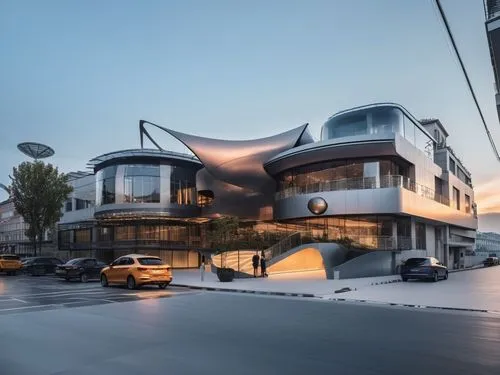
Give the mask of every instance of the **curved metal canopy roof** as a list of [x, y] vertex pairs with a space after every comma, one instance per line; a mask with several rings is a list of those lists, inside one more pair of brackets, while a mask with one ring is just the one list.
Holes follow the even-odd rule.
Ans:
[[313, 138], [308, 131], [308, 123], [285, 132], [269, 137], [251, 140], [225, 140], [202, 137], [183, 133], [169, 129], [141, 119], [140, 126], [141, 146], [144, 135], [161, 150], [160, 145], [153, 139], [145, 128], [145, 125], [153, 126], [166, 132], [180, 141], [197, 156], [209, 173], [215, 178], [237, 186], [258, 190], [270, 182], [270, 177], [263, 168], [263, 163], [275, 155], [298, 146], [314, 142]]

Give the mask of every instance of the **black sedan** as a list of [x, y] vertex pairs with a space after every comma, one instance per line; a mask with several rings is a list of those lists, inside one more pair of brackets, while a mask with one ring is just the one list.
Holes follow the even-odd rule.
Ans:
[[63, 263], [60, 259], [53, 257], [34, 257], [26, 259], [22, 262], [23, 266], [22, 270], [28, 274], [32, 276], [38, 276], [47, 274], [51, 274], [55, 273], [56, 267]]
[[93, 258], [76, 258], [68, 261], [67, 263], [57, 266], [56, 271], [56, 275], [67, 280], [78, 279], [82, 282], [86, 282], [91, 279], [98, 280], [100, 277], [100, 272], [106, 265], [106, 264]]
[[401, 269], [401, 276], [404, 283], [410, 279], [424, 279], [431, 280], [435, 282], [439, 281], [439, 279], [444, 279], [445, 281], [448, 277], [448, 270], [446, 266], [439, 262], [436, 258], [430, 257], [424, 257], [420, 258], [411, 258], [407, 260], [404, 264]]

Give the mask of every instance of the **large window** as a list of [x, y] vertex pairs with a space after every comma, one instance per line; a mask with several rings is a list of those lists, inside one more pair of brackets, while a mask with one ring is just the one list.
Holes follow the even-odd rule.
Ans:
[[196, 182], [195, 175], [195, 171], [180, 167], [176, 166], [172, 166], [170, 169], [170, 203], [176, 203], [180, 205], [197, 205]]
[[[96, 201], [97, 206], [116, 203], [131, 203], [135, 204], [146, 203], [175, 203], [181, 205], [197, 205], [196, 180], [196, 169], [178, 166], [154, 164], [127, 164], [107, 167], [97, 172], [96, 181]], [[87, 201], [80, 204], [86, 206]]]
[[382, 107], [372, 108], [360, 112], [336, 116], [326, 122], [322, 130], [322, 140], [352, 136], [389, 133], [398, 133], [403, 134], [402, 117], [402, 112], [394, 108]]
[[126, 165], [124, 175], [124, 201], [128, 203], [160, 203], [160, 165]]
[[456, 210], [460, 210], [460, 193], [458, 189], [454, 187], [453, 188], [453, 194], [452, 207], [458, 209]]
[[450, 171], [454, 174], [456, 174], [456, 164], [454, 160], [450, 157], [449, 158], [449, 167]]
[[286, 171], [278, 177], [278, 191], [286, 191], [289, 189], [300, 193], [304, 193], [325, 190], [368, 189], [392, 186], [393, 179], [387, 176], [407, 176], [409, 172], [407, 167], [398, 164], [391, 160], [375, 160], [371, 159], [363, 160], [358, 159], [356, 160], [346, 160], [318, 163], [305, 166]]
[[465, 195], [465, 211], [466, 213], [470, 213], [471, 211], [471, 205], [470, 196], [466, 194]]
[[395, 237], [396, 233], [393, 233], [393, 226], [394, 218], [387, 216], [347, 216], [345, 217], [311, 218], [292, 220], [280, 224], [281, 228], [290, 232], [302, 232], [306, 236], [311, 236], [311, 241], [340, 241], [355, 246], [364, 247], [372, 249], [396, 249]]
[[97, 172], [96, 177], [96, 205], [99, 206], [105, 204], [111, 204], [115, 203], [116, 194], [115, 190], [115, 186], [116, 166], [112, 166], [101, 169]]
[[420, 250], [426, 250], [426, 225], [423, 223], [417, 222], [415, 223], [416, 241], [416, 248]]
[[133, 226], [118, 226], [120, 227], [115, 227], [114, 239], [117, 241], [126, 240], [133, 240], [136, 238], [135, 233], [135, 227]]
[[75, 230], [75, 242], [78, 243], [86, 243], [91, 242], [91, 229], [77, 229], [79, 230]]

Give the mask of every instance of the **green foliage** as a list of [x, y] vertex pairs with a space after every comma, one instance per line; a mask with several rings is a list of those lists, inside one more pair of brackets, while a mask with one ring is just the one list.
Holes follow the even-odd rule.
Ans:
[[37, 237], [41, 247], [41, 242], [45, 231], [51, 228], [58, 222], [62, 215], [61, 209], [64, 203], [73, 189], [68, 183], [68, 179], [66, 175], [59, 173], [57, 168], [39, 161], [33, 162], [24, 162], [17, 167], [13, 167], [13, 173], [11, 189], [11, 194], [16, 210], [23, 218], [28, 225], [26, 235], [35, 245]]
[[234, 242], [238, 234], [239, 223], [239, 219], [236, 217], [221, 217], [211, 222], [211, 227], [208, 233], [208, 238], [212, 246], [225, 251], [229, 250]]

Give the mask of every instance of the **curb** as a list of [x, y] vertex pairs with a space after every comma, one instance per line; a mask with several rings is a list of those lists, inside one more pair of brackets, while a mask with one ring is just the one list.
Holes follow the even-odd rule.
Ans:
[[262, 295], [289, 296], [293, 297], [314, 298], [319, 298], [316, 295], [308, 293], [294, 293], [282, 292], [264, 291], [241, 289], [235, 289], [225, 288], [211, 287], [195, 286], [184, 284], [178, 284], [172, 283], [170, 286], [183, 287], [195, 290], [199, 290], [214, 291], [223, 292], [240, 293]]
[[[385, 302], [369, 300], [328, 297], [320, 296], [308, 293], [292, 293], [282, 292], [264, 291], [241, 289], [236, 289], [212, 287], [195, 286], [184, 284], [176, 284], [172, 283], [171, 286], [182, 287], [194, 290], [199, 290], [223, 292], [260, 295], [267, 295], [309, 298], [316, 298], [325, 301], [362, 303], [371, 304], [414, 308], [440, 310], [481, 313], [500, 314], [500, 311], [492, 310], [468, 308], [448, 307], [434, 306], [430, 305], [408, 304], [389, 302]], [[386, 284], [402, 281], [400, 280], [395, 280], [393, 281], [387, 281], [372, 285]]]
[[454, 311], [469, 312], [488, 313], [499, 314], [500, 312], [494, 310], [478, 309], [470, 308], [448, 307], [435, 306], [431, 305], [408, 304], [388, 302], [374, 301], [370, 300], [356, 299], [336, 298], [330, 297], [323, 297], [323, 300], [341, 302], [347, 302], [362, 303], [383, 305], [404, 307], [415, 308]]

